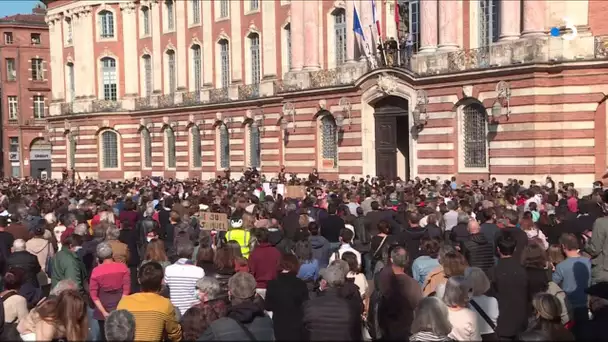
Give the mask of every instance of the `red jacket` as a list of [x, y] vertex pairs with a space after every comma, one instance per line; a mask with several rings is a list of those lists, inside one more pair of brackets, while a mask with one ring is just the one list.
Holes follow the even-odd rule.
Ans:
[[275, 279], [279, 270], [278, 268], [281, 257], [281, 252], [273, 246], [268, 243], [260, 243], [250, 254], [248, 261], [250, 272], [254, 277], [257, 283], [257, 288], [261, 288], [265, 289], [268, 281]]

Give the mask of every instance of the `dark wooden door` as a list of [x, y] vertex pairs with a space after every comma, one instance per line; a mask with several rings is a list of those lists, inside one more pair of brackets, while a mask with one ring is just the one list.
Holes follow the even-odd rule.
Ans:
[[397, 168], [396, 121], [396, 117], [392, 115], [382, 116], [377, 115], [375, 118], [375, 138], [376, 144], [375, 148], [376, 156], [376, 176], [382, 176], [388, 179], [394, 179], [397, 175]]

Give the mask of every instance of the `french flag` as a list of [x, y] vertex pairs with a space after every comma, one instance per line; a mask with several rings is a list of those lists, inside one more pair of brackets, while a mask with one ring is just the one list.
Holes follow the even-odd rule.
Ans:
[[377, 29], [378, 34], [378, 38], [381, 40], [382, 35], [381, 30], [380, 23], [376, 16], [376, 5], [375, 0], [371, 0], [372, 4], [372, 17]]

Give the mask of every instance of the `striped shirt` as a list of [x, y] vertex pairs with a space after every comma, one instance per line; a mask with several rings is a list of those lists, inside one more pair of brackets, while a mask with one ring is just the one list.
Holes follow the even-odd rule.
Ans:
[[205, 273], [203, 269], [194, 265], [192, 265], [190, 259], [182, 258], [172, 265], [166, 267], [165, 272], [164, 280], [170, 291], [170, 299], [174, 306], [179, 309], [182, 315], [192, 306], [200, 301], [195, 296], [195, 286], [197, 281], [204, 277]]
[[169, 340], [174, 342], [182, 340], [182, 329], [176, 318], [175, 309], [169, 300], [155, 293], [146, 292], [142, 292], [127, 296], [123, 296], [118, 305], [117, 310], [127, 310], [134, 316], [135, 322], [135, 341], [162, 341], [165, 333]]

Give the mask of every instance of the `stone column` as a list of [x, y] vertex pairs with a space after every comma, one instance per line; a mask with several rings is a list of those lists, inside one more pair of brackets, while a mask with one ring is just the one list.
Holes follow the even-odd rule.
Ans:
[[521, 2], [518, 0], [508, 0], [500, 2], [501, 8], [500, 36], [499, 40], [501, 41], [514, 40], [520, 38], [520, 8]]
[[304, 1], [293, 1], [291, 4], [291, 23], [290, 21], [292, 57], [291, 71], [297, 71], [302, 69], [304, 62], [304, 9], [305, 11]]
[[46, 76], [51, 76], [52, 100], [64, 99], [64, 95], [62, 90], [64, 87], [62, 83], [64, 70], [63, 63], [63, 54], [62, 56], [64, 40], [61, 34], [62, 30], [61, 29], [62, 21], [60, 15], [51, 15], [46, 18], [46, 21], [49, 26], [49, 38], [54, 43], [50, 45], [50, 71], [55, 74]]
[[242, 29], [241, 5], [241, 1], [229, 1], [230, 5], [230, 13], [229, 11], [230, 19], [230, 44], [229, 51], [230, 55], [231, 71], [232, 83], [238, 83], [244, 81], [243, 76], [243, 52], [242, 45], [244, 33]]
[[[274, 1], [261, 1], [262, 11], [262, 31], [263, 53], [263, 78], [274, 78], [277, 74], [277, 63], [276, 58], [271, 58], [276, 56], [276, 51], [277, 47], [275, 43], [277, 34], [280, 35], [281, 31], [276, 31], [276, 9], [277, 3]], [[272, 57], [266, 57], [271, 55]]]
[[545, 25], [545, 0], [523, 0], [523, 28], [522, 37], [528, 37], [544, 35]]
[[161, 31], [161, 8], [162, 4], [157, 2], [151, 2], [150, 5], [151, 6], [152, 18], [151, 24], [152, 28], [152, 52], [153, 74], [153, 88], [155, 93], [161, 93], [163, 88], [162, 79], [163, 66], [162, 65]]
[[136, 5], [132, 2], [127, 3], [121, 3], [120, 7], [122, 11], [123, 46], [124, 52], [124, 65], [122, 73], [124, 75], [125, 89], [125, 95], [137, 97], [138, 92], [139, 72], [132, 72], [138, 69], [137, 44], [132, 43], [137, 40], [137, 18]]
[[421, 38], [421, 44], [420, 53], [431, 53], [435, 51], [437, 46], [438, 6], [438, 0], [421, 0], [420, 3]]
[[462, 18], [458, 18], [459, 8], [459, 2], [454, 0], [452, 1], [448, 0], [448, 1], [442, 0], [444, 1], [439, 1], [438, 18], [439, 16], [439, 50], [446, 51], [450, 51], [458, 49], [458, 21], [462, 21]]
[[[86, 73], [87, 80], [86, 84], [88, 89], [88, 95], [93, 98], [103, 98], [103, 92], [100, 90], [96, 92], [99, 82], [89, 80], [97, 80], [96, 76], [100, 69], [100, 62], [94, 54], [94, 43], [96, 39], [93, 28], [96, 21], [93, 20], [93, 15], [92, 10], [89, 6], [85, 6], [81, 13], [81, 21], [83, 32], [81, 43], [84, 42], [84, 55], [86, 56], [83, 62]], [[77, 60], [77, 64], [82, 61]]]
[[[346, 11], [347, 28], [346, 47], [347, 45], [346, 58], [346, 62], [353, 62], [355, 57], [355, 39], [358, 39], [357, 34], [352, 30], [354, 26], [354, 8], [355, 0], [346, 0], [346, 8], [345, 13]], [[359, 11], [359, 8], [356, 9]]]
[[[315, 10], [319, 7], [318, 0], [309, 1], [305, 3], [307, 7], [304, 11], [304, 68], [307, 70], [317, 70], [320, 68], [319, 61], [319, 10]], [[347, 34], [348, 36], [348, 29]]]
[[214, 82], [213, 77], [214, 53], [216, 46], [213, 42], [212, 29], [213, 22], [212, 13], [212, 1], [202, 1], [202, 26], [203, 70], [203, 85], [206, 87], [212, 87]]
[[177, 61], [176, 65], [177, 69], [177, 91], [184, 91], [188, 88], [187, 73], [187, 69], [190, 49], [189, 44], [186, 40], [186, 27], [187, 23], [186, 12], [186, 6], [190, 6], [190, 3], [185, 1], [174, 1], [175, 15], [176, 13], [175, 21], [175, 25], [177, 45], [177, 49], [176, 53]]

